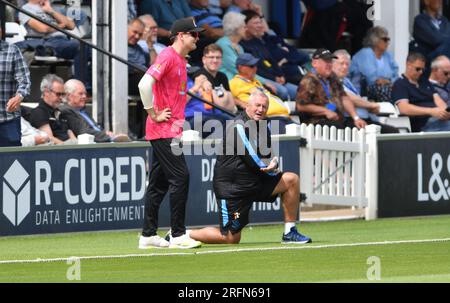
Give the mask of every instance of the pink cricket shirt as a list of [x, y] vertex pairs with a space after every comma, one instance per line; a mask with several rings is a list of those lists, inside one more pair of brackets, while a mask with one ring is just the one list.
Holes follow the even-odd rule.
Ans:
[[153, 102], [155, 111], [161, 111], [166, 108], [170, 108], [172, 114], [171, 119], [166, 122], [156, 123], [148, 116], [146, 123], [146, 140], [153, 140], [167, 138], [177, 138], [181, 137], [185, 115], [187, 84], [186, 60], [176, 52], [173, 48], [169, 46], [162, 51], [158, 56], [154, 64], [148, 69], [147, 73], [157, 80], [153, 86]]

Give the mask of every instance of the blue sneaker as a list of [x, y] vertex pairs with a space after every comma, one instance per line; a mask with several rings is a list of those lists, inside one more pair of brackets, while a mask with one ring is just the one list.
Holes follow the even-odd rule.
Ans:
[[291, 228], [290, 232], [286, 235], [283, 234], [282, 241], [281, 243], [284, 244], [298, 244], [311, 243], [312, 241], [312, 239], [299, 233], [296, 228], [295, 226]]

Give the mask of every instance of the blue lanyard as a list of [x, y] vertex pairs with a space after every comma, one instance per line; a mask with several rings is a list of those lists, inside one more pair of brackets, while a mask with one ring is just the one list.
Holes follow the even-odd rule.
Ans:
[[347, 88], [356, 95], [359, 95], [359, 93], [356, 88], [355, 88], [353, 84], [349, 79], [345, 78], [344, 81], [344, 86]]
[[332, 97], [331, 93], [330, 82], [327, 80], [325, 81], [320, 78], [317, 74], [317, 71], [314, 69], [310, 70], [318, 77], [321, 84], [326, 94], [329, 101], [331, 101]]
[[324, 80], [320, 79], [319, 80], [327, 96], [328, 100], [331, 100], [332, 98], [332, 96], [330, 90], [330, 84], [328, 80], [325, 82]]

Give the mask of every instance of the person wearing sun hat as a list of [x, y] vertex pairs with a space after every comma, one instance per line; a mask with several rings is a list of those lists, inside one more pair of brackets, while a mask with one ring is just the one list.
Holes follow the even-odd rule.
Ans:
[[[172, 45], [163, 50], [158, 56], [155, 62], [148, 70], [139, 83], [139, 89], [144, 108], [148, 114], [146, 129], [146, 138], [152, 145], [153, 154], [149, 182], [145, 199], [144, 222], [142, 234], [139, 240], [139, 248], [143, 249], [156, 247], [189, 248], [199, 247], [201, 243], [193, 240], [186, 234], [185, 215], [189, 184], [189, 172], [182, 151], [173, 149], [170, 145], [181, 138], [183, 123], [185, 118], [184, 113], [187, 100], [187, 85], [186, 56], [197, 47], [198, 35], [204, 30], [196, 25], [193, 18], [183, 18], [174, 22], [170, 31], [170, 38]], [[171, 227], [171, 234], [169, 242], [157, 235], [159, 208], [167, 192], [170, 193]]]

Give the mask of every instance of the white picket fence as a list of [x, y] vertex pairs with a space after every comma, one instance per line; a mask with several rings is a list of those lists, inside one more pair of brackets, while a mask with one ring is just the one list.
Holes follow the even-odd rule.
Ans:
[[370, 125], [361, 130], [348, 128], [344, 130], [339, 130], [334, 127], [301, 124], [300, 135], [307, 140], [307, 146], [300, 148], [300, 189], [306, 196], [306, 203], [310, 205], [315, 204], [320, 204], [346, 206], [352, 206], [366, 209], [366, 220], [376, 219], [377, 191], [377, 157], [376, 136], [380, 131], [380, 126]]

